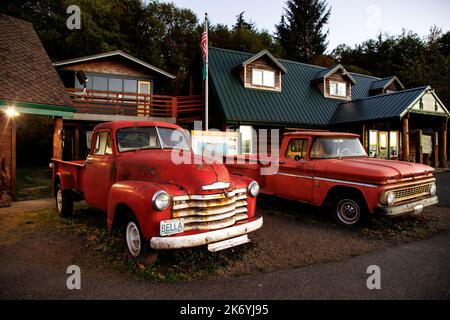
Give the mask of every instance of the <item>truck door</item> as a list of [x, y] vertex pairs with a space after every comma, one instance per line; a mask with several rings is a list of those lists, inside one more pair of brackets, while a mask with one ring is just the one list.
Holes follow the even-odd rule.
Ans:
[[275, 177], [276, 193], [278, 196], [308, 203], [312, 201], [312, 184], [313, 180], [308, 169], [307, 151], [309, 143], [309, 139], [305, 138], [291, 138], [288, 142], [285, 149], [285, 153], [280, 155], [280, 165], [278, 173]]
[[86, 201], [88, 204], [102, 211], [107, 211], [107, 202], [110, 188], [113, 182], [111, 176], [111, 172], [113, 160], [113, 156], [111, 139], [111, 135], [109, 131], [105, 130], [106, 131], [97, 131], [94, 135], [93, 139], [94, 143], [91, 151], [87, 158], [85, 166], [84, 179], [85, 184], [84, 189], [84, 193]]

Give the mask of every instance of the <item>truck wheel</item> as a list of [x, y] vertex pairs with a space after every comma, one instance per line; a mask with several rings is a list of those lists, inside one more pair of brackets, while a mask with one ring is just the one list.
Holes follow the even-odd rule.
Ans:
[[335, 221], [339, 224], [345, 227], [350, 228], [354, 228], [359, 226], [366, 215], [366, 212], [364, 199], [353, 194], [344, 194], [336, 197], [332, 204], [332, 214]]
[[157, 252], [150, 247], [150, 242], [145, 239], [142, 232], [138, 222], [134, 215], [130, 215], [129, 219], [128, 219], [124, 226], [124, 239], [127, 252], [128, 256], [133, 260], [146, 266], [151, 265], [156, 261], [158, 255]]
[[62, 190], [61, 184], [56, 185], [55, 196], [55, 202], [57, 210], [60, 216], [64, 217], [68, 217], [72, 215], [73, 213], [73, 204], [72, 191], [70, 190]]

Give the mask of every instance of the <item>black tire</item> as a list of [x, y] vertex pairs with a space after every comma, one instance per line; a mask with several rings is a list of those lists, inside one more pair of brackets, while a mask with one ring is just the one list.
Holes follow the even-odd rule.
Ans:
[[73, 215], [73, 206], [74, 202], [73, 200], [72, 191], [70, 190], [62, 190], [61, 184], [57, 184], [55, 190], [55, 204], [59, 215], [63, 217], [69, 217]]
[[153, 265], [157, 259], [158, 253], [150, 247], [150, 241], [145, 239], [142, 232], [141, 228], [134, 214], [129, 213], [126, 218], [123, 226], [123, 230], [124, 244], [127, 255], [130, 259], [138, 263], [142, 264], [146, 266]]
[[367, 211], [367, 206], [364, 198], [356, 193], [347, 192], [339, 195], [335, 196], [331, 204], [331, 212], [332, 216], [336, 223], [344, 227], [349, 228], [355, 228], [359, 227], [368, 216]]

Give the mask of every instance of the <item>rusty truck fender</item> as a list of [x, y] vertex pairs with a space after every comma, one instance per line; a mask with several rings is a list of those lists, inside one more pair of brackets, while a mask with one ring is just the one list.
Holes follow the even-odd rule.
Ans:
[[184, 195], [185, 193], [177, 186], [163, 183], [147, 181], [123, 181], [113, 184], [110, 190], [108, 198], [107, 223], [108, 230], [112, 230], [116, 226], [120, 225], [121, 221], [127, 214], [132, 213], [138, 221], [145, 238], [149, 239], [154, 236], [159, 235], [159, 229], [160, 221], [171, 219], [171, 206], [162, 211], [153, 208], [152, 199], [153, 195], [158, 191], [163, 190], [167, 192], [171, 197], [175, 195]]
[[54, 179], [54, 183], [56, 183], [56, 181], [59, 181], [61, 185], [62, 190], [73, 190], [75, 187], [75, 180], [71, 172], [67, 172], [63, 171], [64, 172], [57, 172]]

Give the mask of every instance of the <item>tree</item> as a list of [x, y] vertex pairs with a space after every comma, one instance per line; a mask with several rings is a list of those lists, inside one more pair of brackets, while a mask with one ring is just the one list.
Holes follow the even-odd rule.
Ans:
[[244, 18], [245, 11], [242, 12], [236, 16], [237, 20], [235, 25], [233, 26], [233, 30], [246, 29], [250, 31], [255, 32], [256, 30], [255, 24], [252, 22], [247, 22]]
[[280, 24], [276, 25], [276, 33], [277, 39], [284, 51], [284, 55], [286, 58], [303, 62], [311, 63], [315, 57], [322, 55], [325, 51], [328, 44], [326, 40], [329, 32], [323, 30], [328, 21], [331, 13], [331, 9], [327, 7], [326, 0], [288, 0], [286, 3], [285, 13], [281, 18]]

